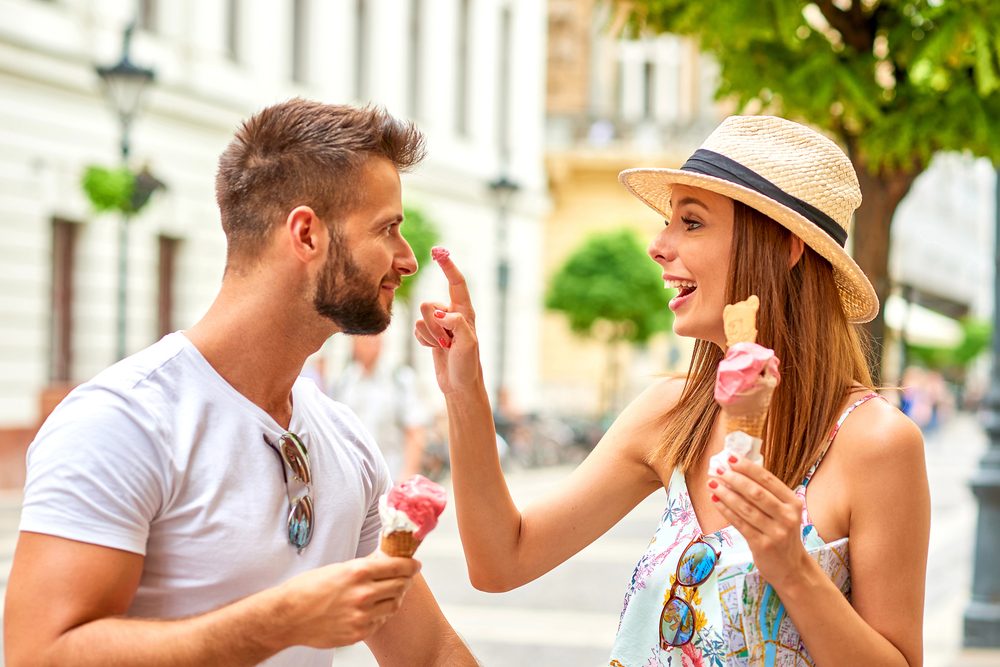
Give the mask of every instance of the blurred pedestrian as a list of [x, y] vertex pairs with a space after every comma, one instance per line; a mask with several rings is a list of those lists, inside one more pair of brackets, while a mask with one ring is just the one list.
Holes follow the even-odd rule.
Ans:
[[444, 618], [412, 559], [373, 555], [381, 533], [377, 502], [390, 484], [386, 463], [355, 415], [299, 376], [304, 362], [334, 333], [377, 333], [388, 325], [396, 287], [417, 268], [413, 253], [400, 232], [402, 212], [399, 172], [421, 161], [424, 141], [419, 130], [379, 109], [328, 105], [296, 99], [266, 108], [242, 124], [220, 158], [215, 188], [228, 248], [221, 290], [205, 316], [187, 331], [177, 332], [111, 367], [72, 392], [45, 423], [30, 448], [19, 539], [8, 584], [4, 633], [7, 665], [249, 665], [330, 666], [333, 648], [365, 640], [382, 665], [474, 665], [474, 659]]
[[398, 481], [423, 471], [423, 460], [427, 438], [428, 414], [421, 399], [415, 371], [405, 364], [395, 365], [386, 362], [383, 354], [384, 334], [353, 336], [351, 360], [339, 375], [332, 381], [329, 393], [331, 397], [351, 407], [371, 434], [385, 457], [392, 477]]

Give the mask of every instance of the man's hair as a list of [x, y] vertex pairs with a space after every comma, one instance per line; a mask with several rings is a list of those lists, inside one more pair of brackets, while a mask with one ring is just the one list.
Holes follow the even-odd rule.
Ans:
[[[762, 445], [765, 467], [790, 487], [796, 487], [818, 457], [850, 391], [859, 385], [873, 387], [866, 359], [871, 349], [860, 328], [847, 322], [831, 264], [807, 245], [797, 263], [789, 269], [792, 233], [760, 212], [735, 200], [733, 234], [726, 293], [727, 304], [758, 294], [761, 306], [757, 317], [758, 343], [773, 350], [780, 361], [781, 380], [773, 396]], [[692, 469], [707, 449], [719, 407], [714, 398], [716, 371], [724, 352], [714, 343], [697, 340], [681, 400], [663, 416], [664, 429], [661, 441], [649, 461], [664, 462], [668, 468]]]
[[289, 211], [300, 205], [310, 206], [329, 226], [335, 218], [351, 213], [363, 200], [364, 187], [359, 178], [364, 166], [371, 157], [385, 157], [401, 172], [421, 162], [425, 154], [424, 136], [413, 123], [396, 119], [380, 107], [359, 107], [327, 104], [296, 98], [265, 108], [244, 122], [220, 157], [216, 180], [216, 197], [228, 246], [227, 263], [235, 257], [253, 256], [261, 251], [273, 226], [282, 222]]

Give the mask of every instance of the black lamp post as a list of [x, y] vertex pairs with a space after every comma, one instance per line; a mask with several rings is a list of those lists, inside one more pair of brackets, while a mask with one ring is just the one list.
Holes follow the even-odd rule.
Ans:
[[970, 482], [973, 491], [978, 501], [978, 515], [974, 556], [971, 600], [964, 614], [964, 646], [980, 648], [1000, 648], [1000, 570], [997, 566], [997, 560], [1000, 556], [1000, 170], [997, 170], [996, 235], [994, 251], [994, 301], [991, 376], [986, 400], [985, 429], [988, 436], [988, 448]]
[[509, 282], [510, 273], [507, 234], [509, 205], [520, 186], [502, 173], [498, 178], [490, 182], [488, 186], [493, 194], [497, 207], [497, 227], [496, 236], [497, 258], [498, 314], [498, 327], [496, 389], [495, 396], [496, 408], [500, 407], [502, 392], [505, 387], [505, 379], [507, 348], [507, 333]]
[[[96, 71], [102, 82], [105, 95], [118, 117], [120, 125], [120, 152], [122, 165], [127, 168], [130, 151], [130, 128], [140, 108], [145, 89], [155, 78], [154, 70], [138, 66], [130, 61], [130, 46], [135, 25], [134, 21], [124, 29], [121, 56], [118, 62], [110, 66], [95, 66]], [[119, 224], [118, 247], [119, 259], [118, 276], [117, 332], [116, 351], [118, 359], [124, 358], [126, 351], [126, 292], [127, 270], [128, 226], [130, 216], [128, 212], [123, 212]]]

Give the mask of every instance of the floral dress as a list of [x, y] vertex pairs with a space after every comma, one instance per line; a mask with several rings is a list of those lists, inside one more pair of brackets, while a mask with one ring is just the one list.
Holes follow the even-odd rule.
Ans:
[[[731, 525], [709, 534], [702, 533], [693, 509], [683, 472], [675, 469], [667, 486], [667, 505], [654, 535], [635, 568], [627, 587], [617, 635], [609, 663], [610, 667], [677, 667], [810, 666], [814, 664], [776, 593], [759, 575], [753, 564], [752, 554], [743, 536]], [[660, 614], [673, 585], [678, 562], [684, 549], [700, 535], [720, 556], [712, 575], [697, 587], [677, 586], [676, 594], [688, 602], [694, 611], [695, 633], [690, 642], [680, 647], [661, 647], [659, 631]], [[828, 544], [816, 533], [805, 506], [806, 488], [847, 416], [856, 408], [879, 394], [869, 393], [847, 408], [838, 420], [819, 459], [815, 462], [795, 492], [803, 500], [802, 539], [806, 550], [828, 574], [845, 596], [850, 597], [850, 578], [847, 537]]]

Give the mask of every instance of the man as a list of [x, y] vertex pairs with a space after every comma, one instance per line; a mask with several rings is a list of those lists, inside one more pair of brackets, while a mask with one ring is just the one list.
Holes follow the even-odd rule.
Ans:
[[351, 407], [375, 439], [387, 461], [393, 479], [402, 480], [421, 472], [426, 440], [427, 415], [417, 390], [415, 372], [409, 366], [401, 365], [394, 368], [385, 363], [381, 354], [384, 336], [380, 335], [356, 336], [352, 338], [352, 359], [332, 384], [330, 394], [334, 399]]
[[221, 291], [202, 320], [104, 371], [72, 393], [45, 423], [29, 451], [21, 531], [10, 576], [5, 615], [6, 664], [141, 665], [331, 665], [332, 649], [364, 639], [383, 665], [472, 665], [476, 663], [442, 615], [413, 560], [374, 554], [380, 526], [376, 505], [390, 478], [383, 458], [354, 415], [298, 376], [306, 358], [334, 333], [371, 334], [387, 327], [395, 289], [417, 267], [412, 251], [400, 234], [402, 215], [399, 173], [423, 159], [423, 138], [417, 129], [380, 111], [294, 100], [267, 108], [243, 124], [221, 158], [215, 188], [229, 250]]

